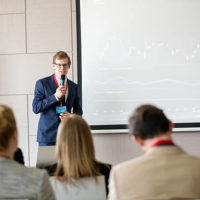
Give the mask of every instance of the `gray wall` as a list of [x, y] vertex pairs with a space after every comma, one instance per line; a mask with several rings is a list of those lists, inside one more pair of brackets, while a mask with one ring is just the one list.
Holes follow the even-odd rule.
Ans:
[[[95, 134], [94, 137], [95, 146], [96, 150], [96, 155], [98, 159], [104, 161], [109, 162], [113, 164], [115, 164], [134, 158], [144, 153], [142, 152], [141, 148], [127, 135], [129, 134]], [[185, 151], [186, 151], [191, 154], [200, 157], [200, 132], [176, 132], [172, 134], [174, 140], [176, 144], [183, 147]]]
[[[32, 102], [35, 83], [37, 79], [47, 76], [53, 73], [51, 65], [52, 61], [52, 57], [58, 50], [63, 50], [68, 52], [72, 59], [72, 68], [68, 77], [77, 83], [77, 63], [76, 40], [76, 15], [75, 0], [0, 0], [0, 25], [1, 23], [0, 35], [0, 103], [8, 104], [13, 108], [17, 119], [19, 134], [19, 145], [24, 152], [26, 165], [35, 166], [37, 152], [36, 133], [39, 116], [32, 113]], [[114, 164], [130, 159], [142, 154], [141, 149], [129, 138], [127, 134], [94, 134], [94, 139], [96, 150], [97, 159]], [[186, 150], [192, 154], [200, 156], [200, 133], [196, 132], [187, 132], [183, 133], [175, 133], [174, 138], [177, 143], [183, 146]]]

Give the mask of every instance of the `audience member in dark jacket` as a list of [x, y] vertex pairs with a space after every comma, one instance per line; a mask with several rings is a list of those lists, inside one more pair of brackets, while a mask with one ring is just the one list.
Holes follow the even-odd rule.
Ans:
[[14, 154], [14, 160], [23, 165], [25, 164], [24, 161], [24, 157], [21, 149], [19, 148], [17, 148], [16, 152]]

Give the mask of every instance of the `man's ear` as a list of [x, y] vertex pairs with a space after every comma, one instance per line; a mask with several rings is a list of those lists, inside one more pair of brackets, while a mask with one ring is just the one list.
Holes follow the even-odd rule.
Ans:
[[57, 69], [56, 68], [55, 64], [52, 64], [52, 65], [53, 70]]
[[170, 132], [172, 132], [174, 127], [174, 123], [173, 125], [172, 121], [169, 120], [169, 128]]
[[16, 128], [13, 135], [13, 139], [15, 140], [17, 147], [18, 145], [18, 132]]
[[136, 141], [136, 144], [137, 142], [140, 146], [144, 146], [144, 142], [141, 138], [134, 136], [132, 136], [134, 141]]

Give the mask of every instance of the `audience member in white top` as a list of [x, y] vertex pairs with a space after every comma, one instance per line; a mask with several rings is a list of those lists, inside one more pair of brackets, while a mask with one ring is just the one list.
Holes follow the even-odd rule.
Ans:
[[[94, 200], [107, 198], [106, 197], [105, 179], [108, 179], [111, 166], [107, 164], [100, 162], [95, 159], [95, 153], [93, 141], [91, 132], [89, 127], [85, 120], [81, 117], [75, 114], [71, 114], [63, 119], [60, 124], [58, 130], [57, 137], [56, 150], [56, 154], [58, 161], [55, 172], [54, 176], [51, 180], [52, 185], [56, 196], [58, 200], [65, 199], [68, 197], [71, 199], [86, 199], [86, 198]], [[98, 176], [101, 176], [104, 175], [104, 184], [103, 193], [99, 186], [100, 182]], [[59, 195], [62, 193], [64, 195]], [[55, 168], [55, 165], [52, 167]]]
[[20, 199], [43, 200], [54, 200], [55, 198], [48, 176], [45, 170], [41, 170], [32, 168], [28, 168], [20, 164], [13, 160], [14, 154], [17, 148], [18, 140], [18, 136], [16, 122], [14, 115], [11, 109], [4, 105], [0, 105], [0, 199]]

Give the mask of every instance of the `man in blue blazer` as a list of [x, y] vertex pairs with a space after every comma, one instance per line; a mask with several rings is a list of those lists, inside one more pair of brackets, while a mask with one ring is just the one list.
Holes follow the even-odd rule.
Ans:
[[61, 120], [72, 112], [82, 116], [82, 108], [80, 104], [80, 99], [78, 93], [78, 85], [68, 79], [61, 80], [61, 76], [63, 77], [67, 76], [71, 63], [70, 57], [68, 56], [66, 52], [60, 51], [55, 54], [53, 58], [53, 64], [54, 74], [48, 77], [41, 79], [37, 81], [35, 87], [33, 103], [32, 102], [33, 112], [36, 114], [40, 113], [40, 117], [38, 126], [37, 137], [37, 141], [39, 142], [39, 146], [55, 145], [58, 126]]

